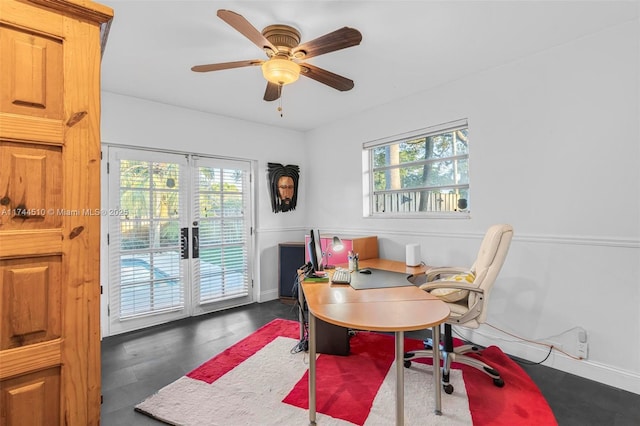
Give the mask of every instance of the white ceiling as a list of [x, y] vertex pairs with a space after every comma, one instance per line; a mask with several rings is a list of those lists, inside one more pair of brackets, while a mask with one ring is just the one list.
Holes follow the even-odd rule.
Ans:
[[[352, 1], [238, 1], [98, 0], [114, 9], [115, 14], [102, 63], [102, 89], [106, 91], [270, 125], [304, 131], [460, 78], [519, 59], [638, 17], [638, 1]], [[267, 58], [258, 47], [216, 16], [217, 9], [228, 9], [242, 15], [259, 30], [276, 23], [291, 25], [300, 30], [303, 43], [344, 26], [356, 28], [363, 34], [361, 45], [308, 59], [309, 63], [354, 80], [356, 86], [351, 91], [341, 92], [305, 77], [283, 88], [282, 104], [284, 117], [277, 112], [278, 102], [264, 102], [263, 97], [266, 85], [258, 66], [195, 74], [190, 69], [193, 65]]]

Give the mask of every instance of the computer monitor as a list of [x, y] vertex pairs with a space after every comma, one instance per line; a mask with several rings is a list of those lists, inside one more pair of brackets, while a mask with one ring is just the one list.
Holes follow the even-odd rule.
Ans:
[[320, 236], [318, 231], [311, 229], [310, 232], [310, 236], [307, 248], [308, 249], [309, 259], [311, 263], [312, 267], [309, 273], [314, 273], [322, 270], [322, 254]]

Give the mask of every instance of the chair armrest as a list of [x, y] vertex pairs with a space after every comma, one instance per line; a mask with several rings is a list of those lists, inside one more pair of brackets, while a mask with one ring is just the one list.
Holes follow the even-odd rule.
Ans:
[[[457, 281], [436, 281], [438, 282], [426, 283], [419, 286], [420, 289], [429, 292], [435, 289], [441, 288], [461, 290], [466, 290], [476, 295], [472, 306], [470, 306], [466, 312], [462, 314], [450, 314], [447, 322], [451, 324], [463, 324], [477, 318], [482, 312], [484, 305], [484, 290], [469, 283]], [[460, 303], [457, 301], [450, 301], [445, 300], [446, 303]], [[470, 298], [466, 297], [461, 300], [468, 302]]]
[[467, 290], [475, 292], [480, 294], [484, 293], [484, 291], [470, 283], [459, 281], [445, 281], [447, 280], [440, 281], [435, 282], [427, 283], [420, 285], [419, 288], [428, 292], [434, 289], [443, 288], [450, 289]]
[[469, 272], [469, 267], [453, 267], [443, 267], [431, 268], [426, 272], [426, 276], [427, 282], [433, 281], [437, 276], [442, 275], [451, 275], [465, 273]]

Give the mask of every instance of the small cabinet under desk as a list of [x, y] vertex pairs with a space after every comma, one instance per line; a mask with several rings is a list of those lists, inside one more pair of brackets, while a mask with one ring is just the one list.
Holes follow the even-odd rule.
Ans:
[[[348, 263], [348, 255], [350, 251], [359, 254], [359, 260], [378, 258], [378, 243], [377, 236], [353, 237], [342, 237], [338, 235], [343, 244], [343, 249], [339, 251], [335, 250], [333, 246], [333, 235], [321, 235], [320, 243], [323, 255], [322, 263], [332, 265], [344, 264]], [[310, 259], [308, 253], [305, 249], [305, 263]], [[305, 236], [305, 246], [308, 244], [310, 236]]]

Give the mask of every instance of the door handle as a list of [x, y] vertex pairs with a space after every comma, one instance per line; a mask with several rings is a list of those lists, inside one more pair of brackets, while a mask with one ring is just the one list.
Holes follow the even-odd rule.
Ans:
[[193, 254], [193, 258], [199, 258], [199, 228], [193, 226], [192, 231], [192, 242], [193, 250], [192, 248]]
[[181, 228], [181, 247], [182, 259], [188, 259], [189, 257], [189, 241], [188, 232], [189, 228], [184, 227], [186, 228]]

